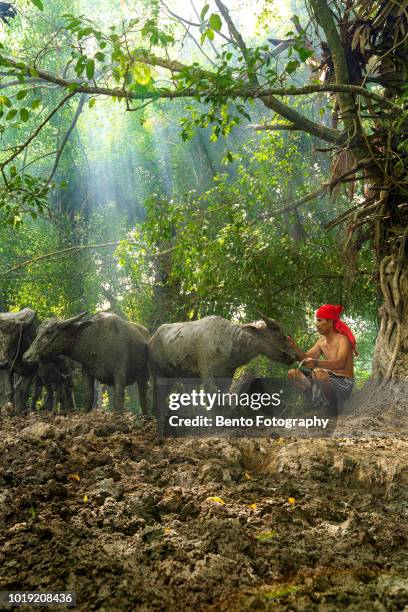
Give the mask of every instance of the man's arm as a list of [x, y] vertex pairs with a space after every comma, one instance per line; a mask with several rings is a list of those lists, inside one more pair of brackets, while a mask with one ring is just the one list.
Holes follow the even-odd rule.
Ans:
[[320, 346], [320, 340], [316, 342], [317, 343], [306, 352], [303, 352], [296, 344], [292, 338], [289, 335], [288, 338], [292, 346], [299, 358], [299, 361], [303, 361], [306, 358], [310, 358], [317, 359], [322, 353]]
[[339, 338], [339, 344], [338, 353], [335, 359], [327, 359], [319, 360], [315, 358], [305, 361], [305, 365], [309, 367], [320, 367], [329, 369], [334, 370], [342, 370], [346, 367], [347, 359], [352, 348], [350, 342], [346, 337], [343, 336]]

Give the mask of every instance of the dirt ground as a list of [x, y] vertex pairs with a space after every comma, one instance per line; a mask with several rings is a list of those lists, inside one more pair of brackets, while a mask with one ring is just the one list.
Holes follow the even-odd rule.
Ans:
[[242, 610], [304, 611], [323, 610], [408, 610], [408, 467], [408, 440], [396, 437], [308, 439], [185, 439], [157, 441], [155, 421], [130, 415], [96, 412], [89, 414], [58, 415], [34, 414], [23, 417], [5, 417], [0, 423], [0, 590], [76, 590], [78, 610], [120, 611], [125, 610], [192, 610], [219, 611]]

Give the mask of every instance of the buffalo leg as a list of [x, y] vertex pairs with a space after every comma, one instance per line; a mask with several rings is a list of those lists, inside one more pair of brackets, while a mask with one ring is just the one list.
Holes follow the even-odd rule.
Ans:
[[76, 411], [76, 405], [74, 391], [72, 384], [65, 384], [60, 386], [61, 404], [61, 410], [65, 411], [70, 412]]
[[153, 404], [153, 413], [154, 417], [159, 418], [158, 394], [158, 388], [157, 379], [156, 375], [152, 375], [152, 382], [153, 388], [152, 386]]
[[[153, 372], [152, 370], [153, 392], [153, 416], [159, 420], [162, 416], [162, 414], [166, 400], [174, 385], [174, 381], [165, 377], [158, 369]], [[159, 384], [159, 380], [162, 382]]]
[[43, 410], [48, 411], [52, 411], [54, 407], [54, 390], [52, 386], [50, 385], [46, 385], [45, 390], [46, 388], [45, 396], [43, 404]]
[[9, 370], [0, 371], [0, 382], [1, 390], [0, 405], [8, 403], [13, 401], [13, 387], [12, 372]]
[[29, 395], [29, 390], [31, 382], [32, 382], [33, 376], [21, 376], [18, 380], [14, 388], [14, 398], [16, 414], [23, 414], [26, 410], [28, 397]]
[[125, 382], [121, 376], [118, 376], [114, 381], [114, 412], [123, 412], [124, 408], [125, 390], [125, 386], [124, 382]]
[[31, 404], [31, 411], [35, 411], [37, 401], [40, 399], [43, 386], [39, 376], [37, 374], [34, 378], [32, 385]]
[[85, 387], [84, 408], [85, 412], [91, 412], [93, 407], [94, 395], [94, 385], [95, 379], [88, 373], [83, 371], [84, 377]]
[[148, 374], [144, 372], [137, 380], [141, 410], [141, 415], [148, 415], [147, 391], [148, 387]]
[[114, 405], [114, 391], [112, 387], [109, 386], [105, 389], [107, 390], [108, 402], [108, 409], [109, 411], [113, 411], [115, 410]]

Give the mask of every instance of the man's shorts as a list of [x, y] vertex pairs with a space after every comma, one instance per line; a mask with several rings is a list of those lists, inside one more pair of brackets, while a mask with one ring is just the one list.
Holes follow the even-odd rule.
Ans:
[[354, 378], [339, 376], [335, 374], [330, 371], [328, 371], [330, 381], [332, 385], [338, 404], [340, 404], [345, 401], [349, 398], [353, 390], [354, 386]]
[[[343, 402], [349, 398], [354, 388], [354, 378], [347, 377], [336, 375], [332, 371], [325, 369], [325, 371], [329, 374], [329, 378], [336, 398], [337, 407], [339, 408]], [[315, 381], [312, 376], [312, 370], [301, 367], [301, 371], [310, 379], [311, 385], [311, 398], [314, 409], [324, 409], [329, 406], [329, 402], [316, 379]]]

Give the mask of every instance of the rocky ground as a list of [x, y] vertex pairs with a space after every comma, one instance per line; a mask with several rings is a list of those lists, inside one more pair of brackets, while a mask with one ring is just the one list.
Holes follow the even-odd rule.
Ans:
[[133, 416], [96, 412], [64, 416], [39, 414], [22, 417], [5, 417], [0, 423], [0, 590], [76, 590], [78, 610], [199, 610], [212, 611], [249, 610], [379, 610], [408, 610], [408, 557], [407, 553], [408, 491], [408, 441], [397, 437], [306, 439], [206, 439], [158, 440], [154, 421]]

